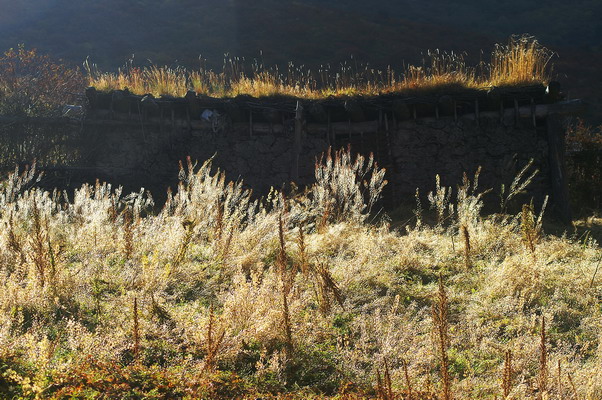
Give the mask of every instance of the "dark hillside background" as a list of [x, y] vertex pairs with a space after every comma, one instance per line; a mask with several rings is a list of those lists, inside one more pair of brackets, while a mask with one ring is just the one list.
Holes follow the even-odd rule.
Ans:
[[290, 61], [312, 67], [327, 63], [334, 64], [353, 58], [381, 68], [389, 65], [400, 69], [404, 63], [419, 63], [428, 48], [467, 52], [469, 61], [478, 62], [482, 51], [487, 55], [494, 43], [505, 43], [511, 34], [529, 33], [537, 37], [540, 42], [558, 53], [555, 71], [571, 97], [582, 97], [593, 103], [601, 103], [602, 81], [598, 73], [602, 68], [602, 0], [557, 1], [511, 0], [459, 0], [452, 2], [441, 0], [304, 0], [127, 0], [0, 0], [0, 49], [7, 49], [21, 43], [80, 66], [87, 56], [103, 70], [115, 70], [134, 55], [135, 64], [182, 65], [193, 68], [199, 65], [199, 56], [207, 60], [207, 66], [220, 70], [225, 53], [250, 59], [262, 57], [264, 64], [285, 64]]

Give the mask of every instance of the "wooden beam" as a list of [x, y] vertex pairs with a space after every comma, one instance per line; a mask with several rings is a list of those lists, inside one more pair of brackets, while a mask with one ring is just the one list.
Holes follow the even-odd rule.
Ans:
[[249, 132], [251, 138], [253, 135], [253, 111], [251, 110], [249, 110]]
[[299, 177], [299, 173], [300, 155], [302, 148], [302, 143], [304, 120], [304, 112], [302, 104], [298, 100], [297, 104], [295, 116], [295, 131], [294, 142], [293, 163], [293, 167], [291, 176], [293, 182], [298, 183]]
[[537, 127], [536, 118], [536, 104], [534, 98], [531, 98], [530, 100], [531, 114], [531, 118], [533, 127], [535, 128]]
[[334, 143], [333, 142], [334, 137], [333, 137], [332, 133], [331, 122], [331, 113], [329, 109], [327, 116], [327, 129], [326, 133], [327, 137], [327, 142], [329, 147], [332, 147]]
[[561, 114], [555, 113], [548, 116], [547, 121], [547, 131], [549, 155], [549, 161], [550, 177], [552, 189], [552, 199], [556, 208], [557, 213], [562, 222], [568, 225], [572, 225], [572, 218], [566, 173], [565, 154], [566, 147], [565, 142], [565, 134], [564, 119]]
[[454, 99], [453, 103], [454, 119], [456, 121], [458, 120], [457, 103]]
[[[544, 118], [551, 114], [568, 115], [573, 115], [583, 113], [587, 108], [586, 104], [581, 100], [570, 100], [572, 101], [561, 102], [553, 104], [548, 104], [536, 105], [534, 114], [536, 118]], [[523, 106], [518, 108], [518, 115], [522, 118], [528, 118], [532, 117], [533, 109], [531, 106]], [[499, 112], [480, 112], [478, 117], [484, 117], [495, 118], [501, 115]], [[502, 118], [506, 117], [511, 118], [515, 115], [515, 108], [509, 108], [503, 110]], [[464, 114], [462, 117], [471, 119], [475, 119], [475, 114]]]

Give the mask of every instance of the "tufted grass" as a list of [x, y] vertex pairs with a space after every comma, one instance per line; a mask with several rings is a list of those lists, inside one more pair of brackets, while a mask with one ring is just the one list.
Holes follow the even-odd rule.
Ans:
[[99, 72], [93, 64], [85, 63], [90, 86], [103, 91], [126, 88], [136, 94], [150, 93], [156, 96], [164, 95], [182, 97], [189, 90], [194, 90], [197, 94], [215, 97], [233, 97], [244, 94], [259, 97], [279, 95], [313, 99], [334, 96], [375, 95], [441, 87], [488, 88], [494, 86], [513, 86], [549, 82], [551, 75], [550, 61], [553, 54], [535, 39], [527, 36], [511, 37], [507, 45], [496, 45], [489, 63], [483, 63], [476, 67], [467, 65], [462, 54], [434, 51], [429, 52], [423, 66], [409, 66], [399, 73], [390, 68], [384, 71], [373, 69], [366, 65], [360, 65], [353, 59], [340, 65], [338, 69], [323, 65], [315, 71], [289, 64], [284, 72], [276, 67], [269, 68], [257, 62], [248, 67], [243, 60], [236, 58], [225, 59], [222, 71], [217, 72], [203, 68], [194, 71], [178, 68], [153, 66], [141, 69], [128, 65], [116, 73]]
[[241, 182], [230, 183], [207, 162], [199, 167], [190, 162], [182, 167], [181, 184], [162, 210], [152, 211], [152, 200], [143, 192], [126, 195], [106, 184], [85, 185], [70, 198], [29, 187], [36, 173], [13, 174], [0, 185], [0, 359], [0, 398], [291, 398], [415, 398], [494, 399], [506, 394], [514, 399], [567, 398], [598, 399], [602, 361], [600, 299], [602, 251], [592, 235], [549, 235], [542, 230], [541, 205], [527, 205], [517, 214], [481, 215], [482, 198], [476, 177], [455, 188], [439, 187], [428, 197], [435, 219], [418, 209], [413, 220], [392, 230], [388, 219], [373, 220], [376, 202], [385, 183], [382, 172], [371, 160], [341, 151], [327, 155], [316, 164], [317, 183], [306, 192], [287, 197], [275, 190], [264, 200], [254, 200]]

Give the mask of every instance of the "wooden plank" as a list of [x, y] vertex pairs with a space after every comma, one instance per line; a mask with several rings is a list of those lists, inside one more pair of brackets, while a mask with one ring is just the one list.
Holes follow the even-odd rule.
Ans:
[[11, 124], [20, 124], [43, 125], [65, 125], [69, 124], [78, 125], [82, 122], [80, 121], [82, 120], [65, 117], [20, 117], [0, 116], [0, 124], [6, 125]]
[[[550, 114], [571, 115], [580, 114], [586, 110], [586, 104], [580, 100], [573, 100], [566, 102], [561, 102], [553, 104], [548, 104], [536, 105], [534, 115], [535, 113], [536, 118], [545, 118]], [[533, 110], [531, 106], [524, 106], [519, 107], [518, 114], [521, 118], [532, 118]], [[504, 109], [502, 118], [512, 118], [515, 114], [515, 108]], [[491, 112], [480, 112], [479, 117], [497, 118], [500, 114], [497, 112]], [[471, 119], [475, 119], [475, 114], [465, 114], [461, 117]]]
[[[580, 100], [574, 100], [550, 104], [544, 104], [536, 105], [534, 100], [530, 105], [519, 107], [518, 114], [521, 118], [546, 118], [549, 114], [572, 115], [581, 113], [586, 110], [586, 104]], [[0, 124], [19, 123], [37, 125], [59, 125], [68, 124], [79, 125], [82, 121], [64, 117], [22, 117], [0, 116]], [[140, 126], [140, 121], [128, 120], [127, 114], [120, 115], [116, 112], [114, 121], [110, 119], [110, 111], [100, 110], [95, 118], [90, 116], [83, 120], [83, 125], [96, 126]], [[352, 123], [351, 128], [351, 133], [372, 132], [378, 131], [378, 120]], [[500, 110], [503, 112], [480, 112], [479, 117], [498, 118], [511, 117], [515, 116], [516, 108]], [[204, 121], [191, 119], [189, 126], [191, 130], [211, 129], [211, 124]], [[330, 122], [330, 128], [331, 132], [349, 131], [349, 122]], [[329, 124], [314, 123], [307, 126], [308, 132], [328, 132]], [[160, 117], [148, 117], [142, 108], [139, 115], [146, 123], [158, 125], [162, 122]], [[391, 121], [385, 112], [384, 119], [385, 130], [395, 129], [395, 115]], [[269, 125], [265, 124], [266, 128], [260, 123], [253, 123], [253, 127], [260, 131], [269, 131]], [[238, 129], [244, 127], [248, 128], [248, 123], [241, 122], [233, 124], [233, 128]], [[274, 133], [282, 132], [281, 124], [274, 124]], [[463, 114], [464, 118], [475, 119], [475, 114]], [[423, 120], [435, 119], [431, 117]], [[182, 123], [188, 123], [187, 119]]]

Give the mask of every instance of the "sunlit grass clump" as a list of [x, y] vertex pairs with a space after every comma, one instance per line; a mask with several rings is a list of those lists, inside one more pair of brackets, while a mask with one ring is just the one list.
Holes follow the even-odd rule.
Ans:
[[[478, 176], [464, 179], [456, 189], [441, 186], [437, 178], [434, 192], [426, 196], [434, 213], [430, 218], [418, 202], [413, 219], [393, 229], [386, 218], [378, 220], [378, 199], [385, 184], [383, 171], [371, 160], [341, 151], [325, 155], [316, 165], [316, 184], [301, 193], [285, 195], [274, 190], [266, 199], [254, 199], [241, 182], [228, 183], [222, 173], [213, 171], [210, 161], [199, 166], [189, 162], [181, 167], [181, 183], [162, 209], [153, 209], [153, 202], [144, 191], [126, 196], [108, 184], [85, 185], [70, 196], [30, 188], [36, 173], [13, 174], [0, 185], [0, 357], [0, 398], [224, 398], [301, 398], [458, 399], [598, 399], [601, 392], [602, 354], [600, 303], [602, 251], [592, 237], [555, 237], [542, 231], [542, 204], [518, 204], [516, 214], [481, 215], [485, 189], [478, 186]], [[533, 177], [525, 170], [504, 195], [504, 208]]]
[[390, 69], [382, 71], [359, 65], [352, 60], [340, 65], [338, 69], [326, 65], [314, 70], [289, 64], [285, 72], [276, 67], [268, 68], [256, 61], [248, 69], [243, 60], [236, 58], [225, 59], [222, 71], [216, 72], [202, 68], [196, 71], [189, 71], [185, 69], [153, 66], [146, 68], [125, 67], [117, 73], [102, 73], [92, 65], [86, 64], [90, 85], [104, 91], [127, 88], [136, 95], [150, 93], [156, 96], [165, 95], [180, 97], [185, 95], [188, 90], [194, 90], [197, 94], [215, 97], [233, 97], [243, 94], [258, 97], [281, 95], [312, 99], [333, 96], [374, 95], [401, 92], [413, 89], [426, 89], [444, 86], [452, 86], [483, 89], [495, 86], [540, 84], [548, 81], [551, 73], [549, 63], [552, 53], [532, 38], [523, 36], [511, 38], [508, 45], [497, 45], [491, 56], [491, 61], [475, 67], [468, 66], [461, 54], [434, 51], [429, 53], [423, 66], [409, 66], [400, 73]]

